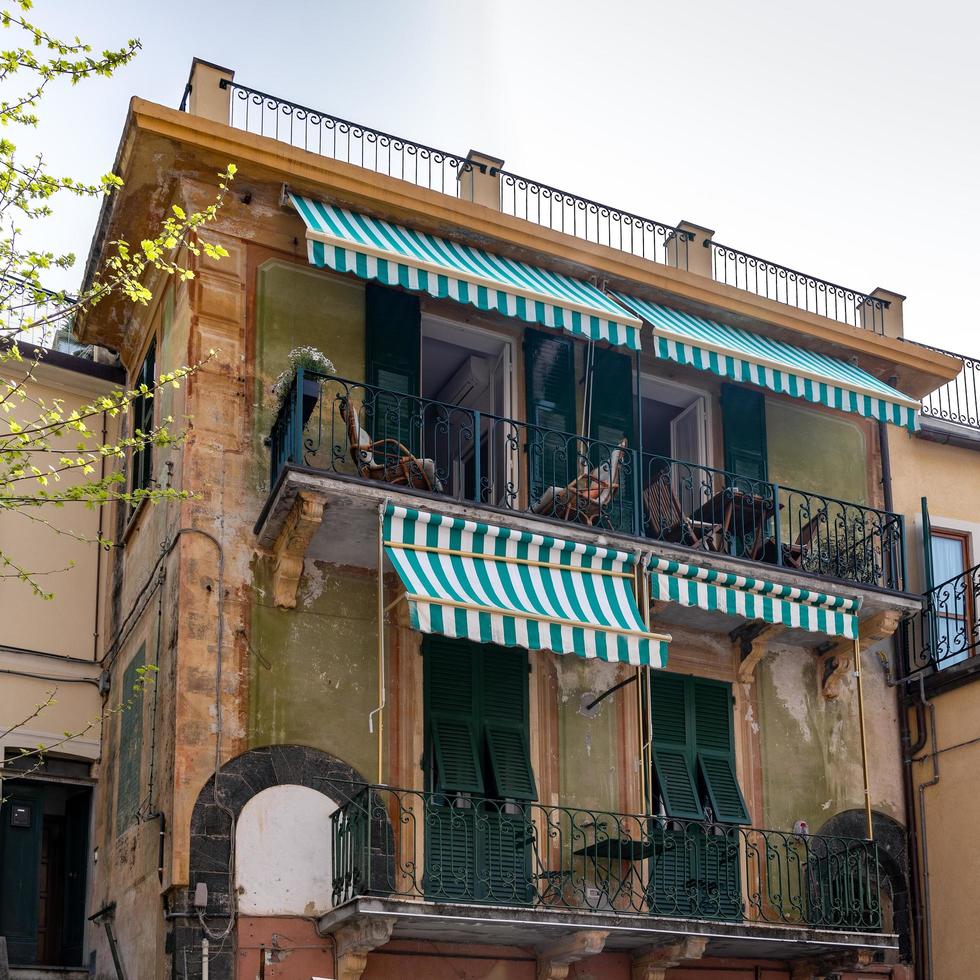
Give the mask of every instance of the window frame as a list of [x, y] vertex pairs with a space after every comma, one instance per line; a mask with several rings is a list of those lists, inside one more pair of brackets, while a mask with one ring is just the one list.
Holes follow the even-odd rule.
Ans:
[[[130, 472], [130, 493], [148, 489], [153, 481], [153, 448], [151, 444], [139, 449], [133, 449], [131, 457]], [[155, 397], [138, 396], [132, 403], [133, 415], [132, 435], [138, 429], [144, 433], [152, 431], [155, 415]], [[130, 387], [134, 389], [144, 384], [149, 388], [153, 387], [156, 375], [157, 347], [157, 338], [154, 334], [149, 341], [134, 382]]]
[[[961, 548], [962, 568], [954, 576], [945, 578], [939, 585], [961, 576], [966, 576], [972, 566], [972, 535], [969, 531], [946, 527], [930, 526], [928, 543], [930, 564], [933, 568], [936, 562], [932, 547], [936, 539], [959, 542]], [[940, 622], [957, 624], [956, 629], [962, 628], [964, 635], [973, 635], [976, 622], [976, 610], [972, 587], [964, 592], [963, 614], [934, 612], [935, 621]], [[966, 656], [958, 659], [954, 655], [934, 662], [935, 669], [939, 671], [953, 667], [978, 655], [977, 644], [971, 644], [963, 652]]]

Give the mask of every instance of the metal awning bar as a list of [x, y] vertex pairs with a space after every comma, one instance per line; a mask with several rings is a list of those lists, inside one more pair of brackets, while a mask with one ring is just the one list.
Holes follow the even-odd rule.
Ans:
[[528, 322], [559, 329], [593, 340], [640, 349], [640, 320], [590, 283], [543, 268], [289, 192], [287, 196], [306, 224], [309, 260], [312, 265], [355, 274], [360, 277], [493, 311]]
[[643, 319], [653, 332], [653, 348], [657, 357], [711, 372], [734, 381], [747, 383], [854, 414], [915, 430], [919, 402], [900, 392], [854, 364], [778, 340], [621, 293], [613, 293], [616, 299]]
[[477, 642], [549, 650], [558, 653], [654, 667], [665, 666], [670, 636], [649, 631], [644, 624], [631, 587], [636, 558], [629, 553], [387, 504], [383, 519], [384, 550], [406, 589], [413, 629], [467, 639]]

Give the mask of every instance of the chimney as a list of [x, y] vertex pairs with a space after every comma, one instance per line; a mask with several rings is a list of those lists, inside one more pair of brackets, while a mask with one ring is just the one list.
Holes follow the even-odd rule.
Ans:
[[235, 72], [195, 57], [193, 60], [185, 94], [186, 111], [191, 114], [225, 124], [230, 123], [231, 91], [229, 87], [221, 87], [222, 81], [231, 82]]
[[904, 337], [903, 312], [903, 303], [906, 296], [878, 287], [873, 290], [859, 307], [861, 315], [861, 325], [872, 332], [892, 338], [900, 338]]
[[713, 237], [715, 231], [686, 220], [681, 220], [676, 227], [678, 232], [688, 233], [688, 235], [679, 235], [674, 232], [669, 233], [665, 243], [667, 262], [671, 266], [712, 279], [712, 258], [710, 248], [707, 244]]
[[500, 198], [500, 183], [499, 170], [505, 165], [503, 160], [471, 149], [465, 158], [470, 165], [458, 175], [460, 199], [470, 201], [499, 211], [501, 207]]

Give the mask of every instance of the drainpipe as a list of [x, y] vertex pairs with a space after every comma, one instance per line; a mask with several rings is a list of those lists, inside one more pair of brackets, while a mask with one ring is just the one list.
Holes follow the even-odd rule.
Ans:
[[933, 961], [930, 878], [926, 821], [925, 790], [936, 785], [940, 782], [940, 772], [934, 704], [925, 698], [923, 677], [919, 676], [919, 699], [924, 708], [929, 714], [929, 737], [933, 774], [932, 778], [919, 784], [918, 789], [919, 820], [922, 874], [922, 892], [923, 944], [925, 955], [925, 980], [934, 980]]
[[116, 974], [117, 980], [126, 980], [119, 954], [115, 937], [112, 929], [111, 920], [114, 915], [116, 907], [115, 902], [111, 902], [100, 909], [92, 915], [88, 917], [88, 921], [98, 924], [100, 919], [106, 935]]
[[890, 512], [894, 512], [894, 507], [889, 445], [888, 436], [888, 423], [878, 421], [878, 435], [881, 464], [881, 484], [883, 492], [884, 508]]

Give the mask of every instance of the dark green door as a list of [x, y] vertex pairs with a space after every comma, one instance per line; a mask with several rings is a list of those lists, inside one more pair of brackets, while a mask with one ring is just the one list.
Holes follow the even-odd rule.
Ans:
[[40, 878], [43, 824], [42, 792], [23, 783], [7, 782], [3, 788], [6, 798], [0, 808], [0, 934], [6, 937], [8, 957], [11, 964], [35, 964], [37, 949]]
[[[768, 483], [768, 466], [764, 395], [758, 391], [724, 383], [721, 394], [725, 461], [725, 469], [734, 476], [727, 479], [725, 489], [730, 493], [742, 494], [767, 500], [772, 497]], [[727, 515], [724, 509], [710, 516], [716, 521], [726, 520], [726, 539], [729, 551], [739, 556], [751, 554], [757, 543], [769, 533], [770, 521], [759, 508], [734, 505], [729, 501]], [[763, 528], [756, 527], [759, 522], [764, 524]]]
[[571, 340], [558, 334], [529, 329], [525, 331], [524, 347], [527, 420], [529, 428], [525, 449], [528, 454], [529, 504], [533, 508], [549, 487], [563, 488], [577, 475], [579, 458], [584, 456], [575, 436], [577, 432], [573, 344]]
[[598, 442], [590, 446], [590, 457], [593, 467], [604, 467], [615, 486], [605, 510], [606, 519], [600, 524], [627, 533], [633, 532], [633, 520], [635, 467], [631, 454], [618, 451], [619, 444], [625, 439], [629, 448], [635, 445], [633, 373], [633, 359], [618, 351], [607, 348], [596, 348], [593, 367], [592, 390], [590, 399], [591, 411], [590, 438]]
[[67, 966], [78, 966], [82, 963], [89, 828], [90, 791], [86, 789], [68, 798], [65, 807], [65, 895], [63, 949], [63, 964]]
[[390, 289], [375, 283], [368, 283], [365, 293], [365, 346], [366, 364], [365, 379], [368, 385], [385, 390], [374, 398], [366, 396], [364, 419], [367, 430], [373, 440], [390, 439], [397, 441], [418, 455], [421, 450], [423, 422], [417, 399], [420, 392], [421, 330], [420, 302], [417, 296]]
[[423, 642], [424, 667], [425, 761], [427, 784], [434, 791], [426, 808], [424, 892], [432, 900], [524, 904], [531, 900], [531, 822], [523, 803], [537, 797], [529, 756], [527, 651], [429, 635]]

